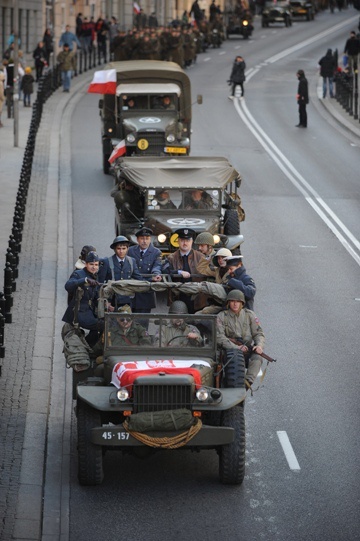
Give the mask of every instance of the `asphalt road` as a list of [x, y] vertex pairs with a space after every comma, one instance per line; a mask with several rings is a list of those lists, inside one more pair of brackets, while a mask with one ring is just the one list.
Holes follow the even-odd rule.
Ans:
[[[189, 70], [193, 94], [203, 93], [204, 105], [194, 107], [192, 154], [226, 156], [243, 175], [241, 194], [247, 218], [242, 227], [244, 263], [257, 285], [255, 308], [267, 336], [267, 352], [279, 361], [269, 368], [262, 388], [246, 400], [247, 446], [247, 471], [242, 487], [224, 487], [218, 483], [218, 465], [216, 453], [161, 452], [146, 460], [109, 453], [104, 458], [105, 478], [102, 487], [79, 487], [76, 476], [76, 419], [72, 427], [70, 503], [70, 541], [122, 538], [147, 541], [205, 539], [285, 541], [320, 540], [355, 541], [359, 534], [360, 477], [358, 371], [360, 290], [359, 267], [360, 210], [359, 163], [359, 139], [339, 128], [319, 104], [317, 63], [328, 47], [341, 49], [358, 16], [347, 22], [349, 11], [341, 14], [320, 13], [314, 22], [298, 22], [291, 28], [260, 28], [258, 20], [252, 41], [228, 40], [220, 50], [210, 50], [198, 57], [198, 64]], [[72, 116], [71, 163], [75, 256], [83, 244], [92, 243], [102, 255], [109, 255], [114, 233], [113, 201], [109, 194], [114, 180], [101, 172], [100, 128], [97, 107], [98, 96], [83, 94]], [[227, 82], [234, 57], [240, 51], [247, 64], [246, 99], [235, 103], [227, 99]], [[297, 130], [296, 72], [301, 67], [309, 79], [311, 102], [308, 107], [309, 129]]]

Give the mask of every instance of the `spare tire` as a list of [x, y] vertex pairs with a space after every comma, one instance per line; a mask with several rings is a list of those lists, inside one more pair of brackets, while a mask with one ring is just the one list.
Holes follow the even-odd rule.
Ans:
[[224, 218], [224, 234], [229, 236], [230, 235], [239, 235], [240, 233], [240, 223], [238, 213], [236, 210], [232, 209], [228, 209], [225, 213]]

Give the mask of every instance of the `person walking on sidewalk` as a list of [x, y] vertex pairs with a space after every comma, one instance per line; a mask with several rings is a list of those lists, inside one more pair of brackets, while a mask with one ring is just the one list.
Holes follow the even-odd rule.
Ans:
[[298, 88], [297, 97], [297, 101], [299, 108], [299, 122], [295, 127], [307, 128], [307, 117], [306, 106], [309, 102], [308, 93], [308, 82], [306, 78], [303, 70], [298, 70], [297, 74], [296, 74], [299, 81]]
[[29, 66], [25, 68], [25, 74], [22, 78], [21, 85], [21, 89], [23, 92], [23, 99], [24, 107], [31, 107], [31, 95], [33, 92], [33, 88], [34, 78], [31, 73], [31, 66], [30, 68]]
[[5, 75], [3, 71], [0, 71], [0, 128], [4, 126], [3, 125], [1, 121], [1, 117], [3, 106], [5, 99], [5, 87], [4, 89], [5, 81]]
[[350, 38], [346, 42], [344, 50], [344, 54], [348, 56], [348, 65], [351, 73], [356, 71], [358, 66], [358, 59], [360, 51], [360, 41], [357, 36], [355, 31], [350, 31]]
[[228, 99], [233, 99], [235, 95], [235, 90], [237, 85], [239, 85], [241, 90], [241, 97], [245, 96], [244, 95], [244, 83], [246, 78], [245, 75], [246, 64], [242, 56], [238, 55], [235, 59], [232, 70], [229, 80], [229, 84], [232, 84], [232, 92]]
[[63, 50], [58, 54], [57, 59], [61, 72], [62, 82], [63, 88], [63, 92], [69, 92], [71, 83], [72, 74], [76, 67], [76, 60], [75, 53], [69, 49], [69, 44], [65, 43], [63, 46]]
[[333, 82], [336, 65], [335, 59], [332, 53], [332, 49], [328, 49], [326, 55], [322, 57], [319, 61], [320, 69], [320, 74], [323, 79], [323, 98], [327, 97], [326, 96], [327, 90], [327, 84], [329, 87], [329, 93], [331, 98], [335, 97], [334, 96], [333, 91]]

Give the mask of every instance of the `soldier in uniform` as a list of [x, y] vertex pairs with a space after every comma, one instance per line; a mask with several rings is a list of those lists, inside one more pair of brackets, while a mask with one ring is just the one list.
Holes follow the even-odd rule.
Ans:
[[214, 278], [216, 283], [223, 283], [224, 278], [228, 271], [225, 258], [233, 256], [230, 250], [226, 248], [220, 248], [210, 260], [205, 258], [199, 262], [197, 268], [197, 272], [202, 275]]
[[205, 190], [199, 189], [194, 189], [189, 192], [185, 192], [185, 196], [184, 205], [185, 209], [191, 210], [194, 209], [213, 209], [213, 201], [211, 197]]
[[205, 259], [209, 261], [215, 254], [214, 246], [215, 244], [213, 235], [207, 231], [201, 233], [196, 237], [195, 242], [199, 251], [204, 255]]
[[243, 293], [238, 290], [232, 290], [227, 297], [228, 308], [217, 315], [217, 339], [218, 345], [226, 350], [231, 352], [235, 349], [244, 355], [247, 366], [247, 371], [245, 379], [249, 388], [255, 380], [261, 368], [262, 362], [261, 354], [265, 343], [265, 336], [258, 319], [254, 312], [245, 308], [245, 298]]
[[256, 292], [256, 286], [254, 281], [247, 273], [242, 261], [243, 255], [235, 255], [237, 256], [225, 257], [227, 272], [222, 283], [230, 289], [235, 289], [240, 290], [244, 294], [246, 303], [245, 306], [250, 310], [254, 310], [254, 299]]
[[[162, 326], [161, 342], [162, 346], [183, 347], [198, 347], [202, 345], [202, 340], [200, 332], [197, 327], [187, 324], [184, 318], [171, 319], [166, 326]], [[177, 300], [172, 303], [169, 309], [169, 314], [176, 314], [183, 315], [188, 314], [188, 309], [186, 305], [183, 301]]]
[[[161, 273], [161, 251], [157, 248], [155, 248], [151, 242], [151, 236], [153, 232], [150, 228], [143, 227], [135, 233], [138, 244], [129, 248], [128, 255], [136, 261], [139, 271], [143, 276], [143, 280], [157, 282], [162, 280]], [[142, 293], [136, 293], [133, 305], [133, 313], [150, 313], [152, 308], [156, 308], [156, 298], [154, 292], [146, 292]]]
[[[129, 240], [124, 236], [121, 235], [116, 237], [110, 247], [116, 253], [111, 257], [105, 258], [99, 272], [99, 283], [107, 282], [109, 280], [127, 280], [132, 279], [139, 280], [143, 280], [142, 276], [139, 271], [135, 260], [127, 255], [129, 247]], [[126, 304], [127, 304], [131, 307], [133, 301], [133, 297], [125, 296], [117, 294], [115, 299], [112, 300], [112, 306], [117, 308]]]
[[75, 269], [66, 283], [65, 288], [71, 298], [62, 320], [71, 325], [78, 325], [82, 328], [90, 331], [86, 337], [86, 339], [90, 346], [94, 345], [97, 341], [101, 332], [103, 331], [104, 325], [103, 320], [99, 320], [96, 314], [99, 284], [97, 280], [100, 258], [96, 252], [89, 252], [86, 257], [84, 269]]
[[119, 310], [119, 314], [116, 318], [116, 327], [112, 329], [108, 338], [110, 347], [118, 347], [132, 345], [151, 345], [151, 339], [148, 334], [146, 329], [127, 315], [133, 313], [129, 305], [124, 305]]
[[112, 51], [114, 56], [113, 57], [114, 61], [123, 61], [128, 59], [127, 55], [126, 46], [126, 32], [122, 30], [119, 30], [112, 43]]
[[[178, 236], [179, 249], [168, 256], [168, 265], [167, 271], [173, 278], [178, 277], [182, 282], [199, 281], [198, 277], [191, 278], [191, 275], [197, 273], [197, 266], [204, 257], [202, 253], [192, 248], [194, 238], [196, 233], [193, 229], [182, 228], [175, 231]], [[194, 313], [195, 309], [199, 309], [203, 306], [199, 306], [197, 302], [192, 301], [189, 296], [182, 293], [180, 295], [180, 300], [183, 300], [187, 306], [190, 313]]]
[[168, 60], [172, 61], [178, 64], [182, 68], [184, 68], [184, 56], [183, 39], [180, 30], [176, 28], [173, 28], [168, 42], [169, 50], [169, 55]]

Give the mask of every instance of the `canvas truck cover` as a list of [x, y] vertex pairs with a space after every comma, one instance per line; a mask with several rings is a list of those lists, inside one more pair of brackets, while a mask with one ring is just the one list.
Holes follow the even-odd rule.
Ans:
[[130, 182], [142, 188], [193, 188], [195, 185], [204, 189], [209, 188], [223, 189], [229, 183], [241, 177], [238, 171], [230, 164], [226, 158], [216, 157], [195, 157], [189, 156], [168, 158], [166, 157], [139, 157], [125, 157], [118, 160], [117, 166], [118, 172]]

